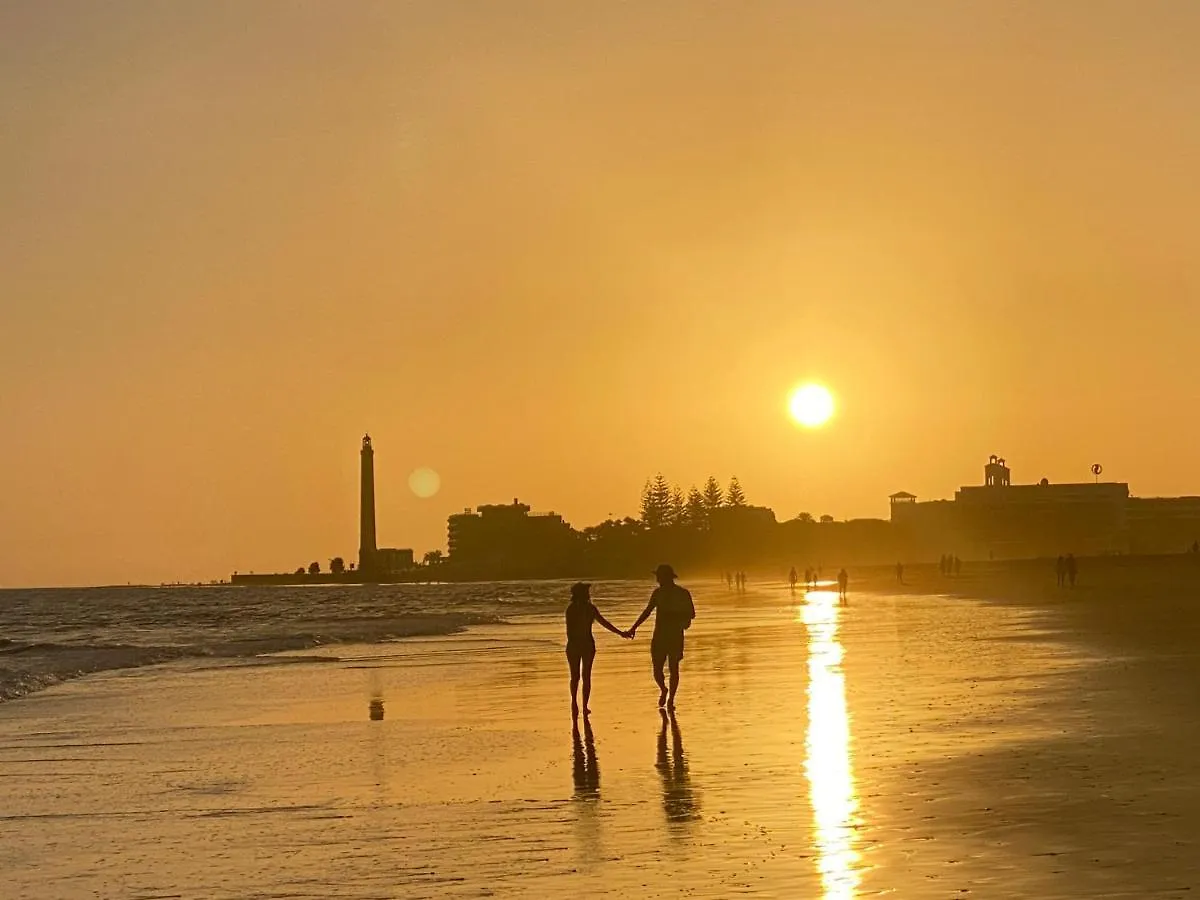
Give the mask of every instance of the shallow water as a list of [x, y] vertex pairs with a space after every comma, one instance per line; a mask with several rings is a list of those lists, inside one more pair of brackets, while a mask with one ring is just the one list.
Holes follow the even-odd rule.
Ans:
[[0, 701], [15, 698], [80, 675], [191, 658], [244, 659], [267, 653], [349, 642], [386, 641], [408, 636], [450, 633], [472, 624], [543, 609], [559, 602], [565, 586], [554, 582], [492, 584], [275, 587], [204, 587], [0, 590]]

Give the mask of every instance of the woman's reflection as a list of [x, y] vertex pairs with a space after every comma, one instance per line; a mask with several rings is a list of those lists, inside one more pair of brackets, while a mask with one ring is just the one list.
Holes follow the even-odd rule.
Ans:
[[597, 800], [600, 796], [600, 777], [593, 733], [590, 722], [586, 716], [583, 720], [583, 734], [581, 739], [579, 724], [579, 718], [575, 716], [572, 729], [573, 749], [573, 776], [575, 792], [574, 797], [579, 800]]
[[[698, 802], [690, 781], [680, 728], [674, 712], [660, 709], [662, 724], [658, 739], [656, 766], [662, 781], [663, 806], [669, 824], [687, 823], [699, 819]], [[671, 736], [670, 753], [668, 749], [668, 728]]]

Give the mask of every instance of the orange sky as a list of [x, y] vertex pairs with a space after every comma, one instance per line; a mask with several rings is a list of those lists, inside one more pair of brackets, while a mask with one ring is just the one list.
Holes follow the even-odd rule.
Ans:
[[[642, 480], [659, 470], [684, 484], [737, 474], [750, 497], [780, 514], [884, 515], [893, 490], [940, 497], [978, 479], [988, 453], [1006, 454], [1018, 480], [1086, 480], [1093, 461], [1140, 494], [1200, 493], [1192, 452], [1199, 443], [1200, 207], [1200, 5], [1193, 2], [767, 2], [196, 2], [23, 2], [0, 7], [0, 585], [211, 579], [357, 553], [357, 444], [364, 429], [376, 437], [381, 545], [442, 547], [447, 513], [516, 496], [580, 525], [634, 511]], [[809, 377], [829, 384], [842, 403], [837, 421], [818, 433], [797, 431], [784, 416], [787, 389]], [[405, 480], [421, 464], [441, 472], [442, 492], [418, 501]]]

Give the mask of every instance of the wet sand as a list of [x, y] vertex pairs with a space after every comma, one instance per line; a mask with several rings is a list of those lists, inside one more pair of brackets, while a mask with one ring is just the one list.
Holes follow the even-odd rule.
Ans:
[[[535, 617], [452, 636], [334, 649], [246, 666], [174, 664], [89, 677], [0, 708], [0, 856], [6, 897], [495, 897], [499, 896], [800, 897], [1185, 897], [1200, 889], [1200, 766], [1195, 762], [1198, 730], [1166, 685], [1196, 669], [1184, 654], [1173, 671], [1150, 678], [1144, 647], [1116, 653], [1043, 604], [997, 604], [926, 595], [854, 595], [844, 609], [827, 592], [793, 597], [783, 588], [757, 588], [740, 600], [713, 586], [699, 586], [676, 718], [661, 717], [649, 672], [648, 633], [631, 644], [600, 630], [591, 726], [572, 730], [558, 617]], [[642, 593], [598, 602], [617, 624], [628, 624], [640, 608]]]

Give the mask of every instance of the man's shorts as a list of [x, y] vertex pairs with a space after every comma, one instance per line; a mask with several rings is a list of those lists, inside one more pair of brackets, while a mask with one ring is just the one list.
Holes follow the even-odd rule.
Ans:
[[684, 657], [684, 632], [680, 631], [676, 633], [654, 634], [651, 644], [652, 661], [656, 667], [669, 660], [677, 662]]

